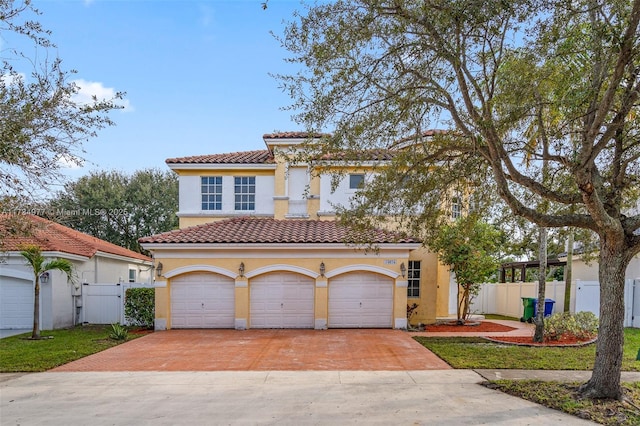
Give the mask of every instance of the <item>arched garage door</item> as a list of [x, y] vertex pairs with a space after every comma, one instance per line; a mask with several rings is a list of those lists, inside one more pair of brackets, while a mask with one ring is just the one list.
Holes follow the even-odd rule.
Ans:
[[329, 306], [328, 315], [328, 327], [333, 328], [391, 328], [393, 312], [393, 280], [388, 277], [368, 272], [353, 272], [343, 274], [329, 280], [328, 287]]
[[250, 280], [250, 320], [251, 328], [314, 328], [314, 303], [315, 283], [313, 279], [299, 274], [287, 272], [263, 274]]
[[27, 329], [32, 328], [33, 324], [34, 294], [33, 282], [16, 278], [4, 276], [0, 276], [0, 329]]
[[171, 281], [171, 328], [234, 328], [235, 322], [235, 283], [233, 279], [214, 273], [200, 272], [198, 273], [191, 273], [175, 277]]

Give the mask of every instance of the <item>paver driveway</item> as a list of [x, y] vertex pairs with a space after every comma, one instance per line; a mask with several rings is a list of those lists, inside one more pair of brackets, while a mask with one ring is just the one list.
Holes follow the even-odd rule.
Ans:
[[61, 366], [51, 371], [184, 371], [269, 370], [389, 370], [387, 371], [450, 369], [449, 365], [412, 339], [408, 333], [397, 330], [348, 330], [176, 330], [160, 331]]

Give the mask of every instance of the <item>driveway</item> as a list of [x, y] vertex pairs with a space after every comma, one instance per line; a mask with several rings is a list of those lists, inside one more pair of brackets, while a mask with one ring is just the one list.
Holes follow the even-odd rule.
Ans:
[[449, 365], [412, 339], [411, 334], [398, 330], [369, 329], [355, 330], [350, 329], [340, 330], [209, 330], [175, 330], [159, 331], [59, 367], [51, 371], [74, 371], [78, 372], [103, 371], [263, 371], [275, 370], [296, 371], [384, 370], [389, 371], [451, 369]]

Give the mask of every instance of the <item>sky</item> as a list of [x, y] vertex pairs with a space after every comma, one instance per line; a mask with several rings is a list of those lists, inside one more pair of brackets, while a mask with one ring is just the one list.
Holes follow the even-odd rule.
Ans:
[[302, 130], [291, 118], [291, 112], [281, 109], [293, 102], [269, 73], [294, 72], [294, 68], [284, 60], [290, 55], [270, 33], [282, 34], [287, 21], [293, 20], [293, 11], [303, 9], [299, 0], [270, 0], [265, 11], [261, 6], [262, 0], [34, 0], [34, 6], [42, 12], [39, 22], [52, 32], [51, 39], [57, 46], [55, 52], [63, 61], [63, 68], [78, 70], [73, 79], [96, 93], [108, 95], [120, 91], [127, 92], [122, 109], [109, 114], [117, 125], [99, 131], [99, 135], [84, 144], [86, 162], [83, 168], [69, 168], [64, 172], [71, 180], [95, 170], [116, 170], [128, 173], [147, 168], [166, 170], [165, 159], [173, 157], [263, 149], [262, 134], [278, 131]]

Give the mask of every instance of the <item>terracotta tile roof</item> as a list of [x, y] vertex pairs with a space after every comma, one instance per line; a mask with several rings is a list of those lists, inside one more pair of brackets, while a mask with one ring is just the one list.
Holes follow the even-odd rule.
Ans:
[[277, 132], [263, 135], [263, 139], [301, 139], [314, 138], [329, 137], [332, 135], [328, 133], [312, 133], [300, 131], [290, 131], [288, 132]]
[[[185, 228], [138, 239], [140, 243], [172, 243], [195, 244], [199, 243], [230, 244], [261, 243], [265, 244], [280, 243], [309, 243], [324, 244], [345, 243], [351, 235], [349, 229], [333, 221], [305, 220], [282, 220], [247, 217], [241, 217]], [[420, 243], [416, 239], [383, 230], [374, 230], [370, 235], [372, 243], [382, 244], [387, 243]]]
[[168, 164], [269, 164], [274, 163], [274, 159], [270, 151], [265, 149], [266, 150], [258, 150], [239, 152], [206, 155], [192, 156], [176, 158], [170, 158], [165, 161]]
[[[7, 251], [18, 251], [23, 244], [31, 244], [38, 245], [44, 251], [55, 251], [88, 257], [92, 257], [98, 252], [107, 253], [140, 260], [151, 261], [149, 257], [69, 228], [49, 220], [33, 215], [20, 215], [0, 214], [0, 235], [2, 239], [0, 250]], [[27, 233], [15, 229], [28, 230]], [[20, 221], [17, 227], [14, 220]], [[9, 232], [10, 228], [14, 231]]]

